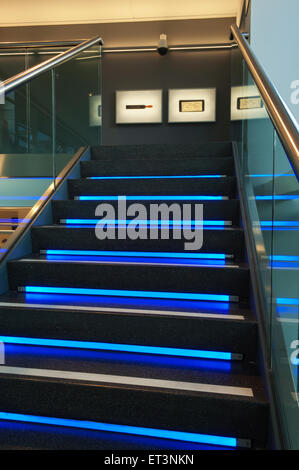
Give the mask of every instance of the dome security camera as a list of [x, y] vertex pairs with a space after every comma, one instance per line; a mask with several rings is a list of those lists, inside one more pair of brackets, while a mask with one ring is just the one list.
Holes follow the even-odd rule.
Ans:
[[160, 55], [165, 55], [168, 51], [167, 38], [166, 34], [162, 33], [164, 34], [160, 34], [160, 37], [158, 45], [157, 50]]

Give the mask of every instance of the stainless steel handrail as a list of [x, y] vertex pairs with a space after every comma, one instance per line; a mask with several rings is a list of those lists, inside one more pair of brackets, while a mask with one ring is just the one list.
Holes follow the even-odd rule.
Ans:
[[80, 160], [84, 154], [88, 151], [89, 147], [80, 147], [72, 158], [55, 178], [34, 206], [33, 205], [27, 214], [26, 213], [25, 219], [29, 221], [28, 223], [22, 222], [8, 239], [6, 243], [0, 248], [5, 251], [3, 255], [0, 259], [0, 268], [4, 261], [6, 261], [19, 241], [22, 236], [31, 228], [33, 224], [56, 191], [59, 189], [71, 171]]
[[298, 180], [299, 180], [299, 128], [297, 122], [278, 92], [256, 57], [247, 41], [246, 41], [237, 25], [232, 25], [231, 30], [234, 38], [238, 45], [244, 59], [255, 82], [267, 109], [271, 120], [277, 132]]
[[69, 47], [78, 45], [87, 40], [82, 38], [83, 39], [63, 40], [57, 40], [35, 41], [26, 41], [20, 42], [12, 41], [4, 42], [0, 42], [0, 49], [24, 49], [22, 48], [28, 49], [33, 48], [50, 47], [54, 47], [69, 46]]
[[103, 41], [101, 37], [98, 36], [91, 39], [85, 41], [80, 44], [73, 47], [59, 54], [54, 57], [49, 59], [14, 76], [2, 82], [0, 92], [2, 94], [9, 92], [13, 90], [34, 78], [42, 74], [71, 59], [90, 47], [96, 44], [103, 44]]

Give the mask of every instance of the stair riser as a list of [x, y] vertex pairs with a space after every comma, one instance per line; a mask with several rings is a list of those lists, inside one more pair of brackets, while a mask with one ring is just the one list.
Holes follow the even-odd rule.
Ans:
[[[65, 227], [57, 227], [41, 228], [37, 227], [32, 230], [33, 253], [38, 253], [42, 250], [51, 249], [85, 250], [134, 251], [160, 251], [162, 256], [163, 252], [184, 252], [184, 240], [175, 240], [171, 239], [167, 240], [140, 240], [142, 239], [132, 240], [128, 239], [122, 240], [109, 240], [111, 239], [99, 240], [96, 238], [94, 228], [78, 228], [74, 229]], [[209, 230], [208, 235], [204, 231], [203, 238], [203, 247], [199, 252], [232, 254], [236, 262], [244, 258], [244, 237], [242, 229], [231, 229], [227, 230]]]
[[130, 159], [134, 158], [143, 160], [160, 159], [181, 159], [190, 157], [199, 159], [203, 157], [221, 157], [232, 156], [232, 144], [229, 142], [211, 142], [207, 143], [191, 144], [187, 145], [183, 144], [167, 145], [160, 144], [146, 145], [123, 145], [109, 146], [91, 147], [91, 153], [92, 159], [96, 160], [109, 159], [116, 161], [126, 159]]
[[30, 326], [30, 337], [46, 338], [81, 341], [89, 341], [164, 347], [190, 349], [198, 349], [229, 352], [243, 355], [243, 362], [256, 362], [256, 348], [257, 342], [255, 322], [240, 320], [178, 317], [169, 315], [165, 316], [156, 314], [132, 313], [113, 313], [113, 307], [110, 312], [91, 312], [73, 309], [72, 311], [47, 309], [40, 310], [36, 308], [10, 308], [1, 306], [0, 318], [1, 324], [0, 335], [5, 336], [11, 336], [24, 337], [28, 336], [28, 322]]
[[83, 195], [216, 195], [226, 196], [230, 198], [234, 198], [236, 193], [235, 177], [225, 177], [227, 178], [187, 179], [140, 179], [94, 180], [68, 180], [69, 197], [72, 199], [76, 196]]
[[110, 386], [97, 386], [86, 384], [54, 382], [42, 380], [19, 379], [0, 377], [0, 407], [1, 411], [84, 420], [181, 431], [219, 435], [250, 439], [254, 439], [254, 443], [264, 443], [266, 432], [265, 425], [267, 418], [267, 407], [263, 404], [229, 396], [217, 396], [165, 391]]
[[[239, 222], [239, 204], [237, 200], [232, 200], [230, 201], [186, 201], [182, 202], [178, 201], [153, 201], [153, 206], [160, 206], [170, 208], [174, 203], [176, 208], [179, 207], [179, 212], [182, 218], [183, 214], [183, 207], [189, 204], [194, 218], [196, 204], [197, 205], [203, 205], [203, 220], [223, 220], [231, 222], [235, 227]], [[60, 223], [60, 219], [74, 218], [78, 218], [82, 219], [86, 218], [95, 219], [100, 219], [101, 217], [95, 215], [97, 207], [102, 204], [108, 204], [113, 207], [117, 218], [118, 212], [118, 201], [53, 201], [52, 205], [53, 211], [53, 219], [54, 223]], [[142, 205], [146, 209], [146, 213], [150, 218], [151, 203], [147, 201], [137, 201], [137, 203]], [[127, 209], [136, 202], [132, 201], [126, 201], [125, 208]], [[132, 219], [132, 217], [127, 218]]]
[[8, 264], [8, 269], [11, 288], [15, 290], [20, 286], [30, 285], [43, 286], [55, 286], [108, 289], [151, 291], [218, 294], [238, 296], [242, 299], [248, 299], [249, 273], [246, 268], [220, 268], [151, 266], [133, 265], [114, 265], [87, 263], [73, 263], [17, 261], [13, 261]]
[[221, 157], [213, 158], [209, 158], [173, 160], [174, 159], [152, 160], [144, 160], [140, 161], [135, 159], [116, 160], [100, 160], [84, 162], [81, 163], [81, 173], [82, 177], [99, 176], [117, 176], [138, 175], [142, 176], [147, 175], [182, 175], [215, 174], [215, 172], [220, 175], [233, 175], [233, 161], [232, 157]]

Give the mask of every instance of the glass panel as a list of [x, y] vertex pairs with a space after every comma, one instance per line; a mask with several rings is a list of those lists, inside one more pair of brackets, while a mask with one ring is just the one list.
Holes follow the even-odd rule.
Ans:
[[4, 104], [0, 105], [0, 165], [1, 170], [0, 203], [0, 219], [1, 241], [3, 246], [13, 231], [19, 226], [27, 222], [27, 214], [32, 206], [37, 202], [48, 187], [53, 181], [52, 146], [52, 131], [51, 120], [45, 111], [51, 116], [51, 108], [44, 106], [51, 101], [50, 73], [46, 73], [29, 84], [20, 87], [14, 91], [6, 94]]
[[28, 61], [28, 57], [27, 50], [23, 48], [5, 49], [0, 48], [0, 80], [3, 81], [23, 71], [27, 68]]
[[276, 134], [275, 143], [275, 170], [274, 189], [273, 252], [271, 257], [272, 271], [273, 299], [272, 361], [274, 376], [279, 393], [284, 420], [287, 424], [289, 444], [294, 449], [299, 449], [299, 442], [298, 425], [299, 421], [298, 394], [299, 338], [298, 334], [299, 318], [299, 184], [280, 141]]
[[277, 400], [283, 427], [283, 432], [286, 448], [299, 449], [299, 435], [298, 431], [299, 413], [298, 367], [299, 363], [299, 217], [299, 184], [286, 154], [247, 66], [238, 49], [232, 49], [231, 138], [238, 144], [238, 165], [240, 169], [241, 184], [247, 202], [249, 225], [248, 229], [252, 231], [254, 246], [253, 253], [249, 253], [256, 262], [257, 273], [264, 302], [264, 324], [268, 349], [267, 366], [272, 372]]
[[271, 271], [269, 267], [268, 259], [272, 251], [272, 237], [271, 233], [272, 213], [273, 169], [274, 135], [274, 129], [258, 90], [246, 65], [239, 53], [233, 49], [231, 103], [232, 139], [237, 140], [242, 184], [246, 195], [253, 237], [256, 248], [256, 257], [266, 315], [265, 322], [268, 334], [268, 348], [270, 348], [271, 306]]
[[[81, 146], [93, 145], [101, 143], [101, 117], [100, 46], [94, 46], [71, 60], [41, 75], [11, 92], [7, 93], [0, 107], [0, 256], [5, 253], [9, 244], [9, 237], [18, 226], [28, 222], [26, 216], [33, 205], [40, 200], [46, 190]], [[25, 67], [32, 66], [52, 56], [54, 51], [43, 51], [37, 55], [31, 50], [25, 61]], [[24, 54], [16, 57], [24, 58]], [[20, 69], [20, 63], [15, 66]]]
[[55, 114], [56, 134], [55, 138], [56, 142], [55, 149], [56, 157], [55, 161], [56, 171], [57, 176], [70, 157], [77, 151], [79, 147], [89, 145], [99, 145], [101, 141], [101, 114], [102, 110], [101, 103], [100, 60], [100, 46], [93, 46], [71, 60], [55, 69]]

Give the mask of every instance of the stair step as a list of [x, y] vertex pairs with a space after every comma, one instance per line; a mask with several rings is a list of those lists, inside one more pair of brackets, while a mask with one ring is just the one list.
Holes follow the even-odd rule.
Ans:
[[224, 178], [183, 178], [145, 179], [72, 179], [68, 181], [69, 196], [72, 200], [75, 196], [84, 195], [176, 195], [180, 194], [195, 195], [219, 195], [226, 196], [233, 199], [236, 193], [236, 181], [234, 176], [228, 176]]
[[[231, 142], [213, 142], [204, 144], [99, 146], [91, 148], [91, 161], [81, 163], [81, 179], [68, 179], [69, 200], [52, 200], [53, 225], [31, 227], [32, 253], [23, 258], [8, 261], [7, 268], [10, 291], [0, 296], [0, 345], [3, 362], [0, 369], [0, 449], [18, 448], [47, 449], [119, 449], [186, 449], [190, 450], [250, 448], [259, 449], [267, 447], [269, 408], [259, 368], [258, 325], [250, 305], [250, 279], [248, 266], [245, 262], [244, 232], [241, 227]], [[118, 197], [128, 195], [127, 206], [140, 201], [146, 211], [144, 221], [151, 219], [149, 209], [151, 204], [177, 205], [181, 210], [186, 203], [193, 208], [192, 220], [199, 222], [194, 209], [195, 204], [203, 204], [204, 227], [202, 249], [192, 251], [186, 250], [184, 237], [173, 239], [176, 229], [171, 229], [169, 239], [117, 239], [98, 240], [94, 228], [103, 215], [95, 216], [97, 205], [107, 203], [113, 207], [118, 221]], [[119, 219], [127, 221], [130, 217], [120, 215]], [[174, 220], [184, 219], [176, 214]]]
[[115, 160], [130, 159], [134, 158], [143, 160], [171, 158], [172, 159], [181, 159], [191, 157], [201, 158], [204, 157], [232, 157], [232, 146], [231, 142], [206, 142], [208, 143], [188, 144], [176, 144], [172, 145], [166, 144], [136, 145], [95, 146], [91, 148], [91, 156], [93, 160], [111, 159]]
[[[139, 432], [160, 429], [163, 436], [170, 438], [173, 432], [190, 433], [194, 434], [181, 436], [181, 440], [196, 440], [195, 434], [205, 434], [209, 436], [230, 437], [242, 440], [241, 445], [247, 444], [246, 440], [251, 440], [254, 447], [265, 443], [267, 415], [268, 409], [261, 383], [254, 369], [246, 368], [242, 369], [233, 367], [229, 370], [211, 371], [199, 362], [197, 370], [180, 363], [173, 372], [173, 367], [136, 361], [132, 363], [110, 358], [99, 357], [84, 353], [73, 355], [71, 350], [67, 358], [59, 348], [43, 349], [43, 354], [39, 355], [39, 348], [26, 346], [19, 349], [16, 355], [8, 342], [7, 365], [0, 367], [0, 383], [1, 387], [0, 404], [0, 419], [3, 413], [21, 413], [25, 415], [55, 418], [69, 420], [89, 421], [103, 430], [119, 431], [118, 424], [124, 432], [135, 434], [136, 430], [124, 427], [140, 427]], [[67, 425], [81, 425], [77, 423], [63, 423]]]
[[83, 178], [95, 176], [124, 176], [129, 175], [133, 176], [152, 175], [206, 175], [213, 174], [217, 167], [217, 174], [226, 175], [232, 175], [234, 170], [233, 157], [211, 157], [191, 158], [173, 159], [171, 157], [167, 158], [150, 160], [140, 160], [136, 165], [136, 159], [118, 159], [116, 162], [114, 159], [108, 160], [93, 160], [85, 162], [81, 162], [81, 174]]
[[[32, 256], [34, 257], [8, 262], [8, 270], [11, 288], [15, 291], [19, 287], [27, 285], [93, 289], [104, 290], [99, 295], [121, 295], [122, 291], [129, 293], [124, 296], [140, 297], [173, 298], [183, 298], [202, 300], [215, 300], [217, 296], [221, 300], [227, 301], [229, 295], [233, 301], [248, 299], [249, 293], [249, 271], [247, 266], [239, 265], [236, 269], [228, 266], [215, 267], [197, 266], [156, 266], [107, 263], [69, 262], [54, 261]], [[184, 279], [184, 287], [182, 288], [182, 279]], [[120, 289], [121, 292], [113, 292]]]
[[[242, 356], [245, 362], [255, 361], [257, 340], [256, 322], [247, 305], [207, 302], [202, 302], [144, 299], [103, 298], [59, 295], [26, 294], [11, 292], [0, 297], [1, 336], [48, 338], [59, 340], [110, 343], [147, 346], [162, 348], [175, 348], [199, 350], [225, 351]], [[28, 334], [28, 322], [31, 326]]]
[[[73, 228], [66, 226], [56, 225], [51, 226], [45, 226], [33, 227], [31, 233], [34, 253], [38, 253], [42, 250], [49, 249], [66, 249], [81, 250], [83, 246], [85, 250], [136, 251], [146, 252], [153, 251], [159, 251], [163, 257], [163, 252], [184, 252], [184, 239], [178, 240], [170, 238], [169, 240], [158, 239], [158, 241], [149, 239], [145, 240], [140, 239], [134, 240], [127, 238], [124, 240], [117, 240], [107, 239], [99, 241], [96, 237], [94, 228], [86, 227], [79, 227]], [[240, 227], [227, 228], [220, 230], [214, 229], [209, 230], [208, 236], [204, 236], [203, 242], [203, 246], [198, 253], [221, 253], [232, 254], [236, 263], [244, 259], [244, 236], [243, 231]]]
[[[61, 219], [66, 219], [77, 218], [80, 214], [80, 219], [89, 218], [97, 218], [95, 215], [96, 209], [102, 201], [61, 200], [63, 201], [53, 201], [52, 204], [54, 223], [59, 223]], [[239, 201], [235, 200], [226, 200], [222, 201], [203, 201], [203, 214], [204, 220], [215, 220], [219, 219], [231, 222], [232, 225], [237, 226], [239, 223]], [[192, 208], [194, 213], [194, 207], [195, 205], [193, 201], [175, 201], [176, 206], [181, 214], [183, 213], [183, 208], [184, 204], [190, 204], [191, 210]], [[145, 209], [147, 214], [150, 214], [151, 201], [142, 201], [142, 205]], [[107, 201], [113, 207], [116, 215], [118, 212], [118, 201]], [[165, 207], [170, 208], [172, 202], [168, 200]], [[129, 200], [126, 204], [127, 209], [131, 203]], [[156, 201], [154, 204], [157, 205]]]

